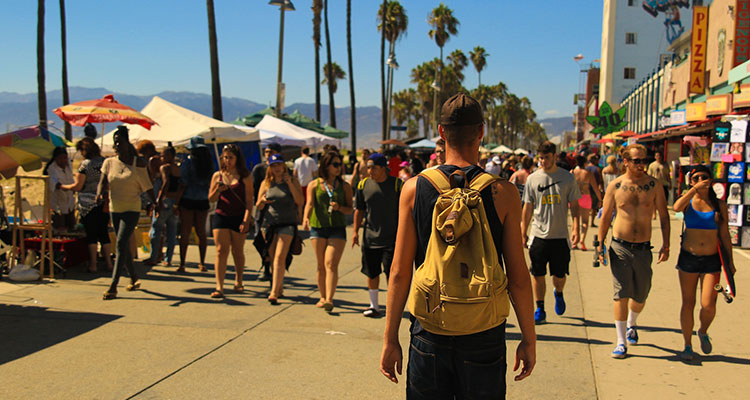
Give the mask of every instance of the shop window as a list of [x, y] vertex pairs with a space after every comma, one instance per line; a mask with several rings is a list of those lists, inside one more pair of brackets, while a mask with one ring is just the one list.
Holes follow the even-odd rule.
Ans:
[[626, 33], [625, 40], [625, 44], [632, 45], [632, 44], [636, 44], [636, 33]]
[[635, 0], [628, 0], [628, 6], [631, 7], [635, 6]]
[[624, 79], [635, 79], [636, 72], [636, 68], [626, 67], [624, 69]]

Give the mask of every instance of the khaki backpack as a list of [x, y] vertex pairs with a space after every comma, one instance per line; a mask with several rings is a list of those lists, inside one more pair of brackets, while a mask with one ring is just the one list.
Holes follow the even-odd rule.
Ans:
[[424, 263], [417, 268], [414, 274], [408, 305], [412, 313], [426, 330], [432, 333], [444, 335], [465, 335], [481, 332], [498, 326], [505, 321], [509, 313], [509, 298], [507, 290], [507, 278], [499, 261], [480, 192], [499, 178], [487, 173], [482, 173], [474, 178], [465, 188], [455, 187], [455, 175], [467, 176], [460, 169], [448, 177], [438, 169], [423, 170], [419, 175], [425, 178], [435, 187], [439, 194], [433, 210], [431, 235], [427, 247]]

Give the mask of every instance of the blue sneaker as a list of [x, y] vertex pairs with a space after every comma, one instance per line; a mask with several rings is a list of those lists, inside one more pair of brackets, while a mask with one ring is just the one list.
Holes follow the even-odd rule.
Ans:
[[680, 358], [684, 361], [691, 361], [694, 359], [695, 355], [694, 350], [693, 352], [692, 346], [688, 345], [686, 345], [683, 351], [679, 354]]
[[534, 314], [534, 318], [535, 322], [537, 325], [546, 323], [546, 312], [541, 308], [537, 308]]
[[627, 347], [623, 344], [618, 344], [612, 352], [612, 357], [616, 359], [622, 359], [626, 357], [627, 353]]
[[634, 325], [633, 327], [627, 329], [626, 337], [629, 344], [633, 345], [637, 344], [639, 339], [636, 327]]
[[707, 333], [702, 335], [699, 331], [698, 334], [700, 341], [701, 345], [701, 349], [704, 354], [710, 354], [712, 351], [712, 344], [710, 338]]
[[562, 315], [565, 313], [566, 309], [566, 304], [562, 293], [558, 293], [554, 290], [553, 292], [555, 299], [555, 311], [557, 315]]

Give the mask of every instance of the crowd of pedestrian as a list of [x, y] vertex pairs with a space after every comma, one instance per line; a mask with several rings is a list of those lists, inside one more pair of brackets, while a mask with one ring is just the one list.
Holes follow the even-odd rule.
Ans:
[[[206, 224], [211, 206], [210, 225], [216, 247], [215, 288], [209, 297], [223, 299], [229, 253], [234, 258], [234, 292], [244, 292], [245, 242], [250, 234], [261, 256], [263, 279], [270, 281], [268, 301], [275, 306], [284, 296], [284, 278], [294, 256], [300, 253], [301, 230], [308, 232], [317, 263], [318, 308], [333, 311], [341, 257], [346, 248], [348, 216], [354, 214], [350, 248], [359, 246], [369, 303], [362, 315], [375, 318], [383, 316], [378, 298], [381, 274], [385, 275], [388, 289], [386, 323], [381, 372], [395, 382], [403, 360], [397, 333], [416, 268], [439, 268], [451, 257], [429, 258], [433, 225], [448, 229], [443, 240], [451, 246], [469, 245], [452, 239], [466, 221], [456, 211], [438, 216], [438, 204], [449, 191], [433, 178], [443, 176], [456, 191], [489, 176], [489, 184], [476, 190], [484, 211], [473, 216], [485, 227], [506, 275], [505, 292], [510, 294], [522, 334], [513, 369], [522, 368], [517, 381], [531, 374], [535, 363], [535, 325], [546, 323], [546, 274], [551, 275], [555, 313], [562, 316], [566, 310], [564, 291], [572, 250], [587, 251], [587, 231], [599, 217], [598, 238], [605, 238], [612, 229], [611, 247], [605, 254], [602, 239], [591, 246], [602, 263], [609, 261], [612, 273], [616, 342], [612, 357], [625, 358], [628, 346], [639, 342], [637, 322], [650, 292], [652, 271], [651, 219], [658, 215], [663, 243], [656, 263], [667, 261], [670, 247], [667, 205], [671, 187], [668, 168], [659, 155], [647, 168], [647, 149], [636, 143], [622, 148], [618, 155], [608, 146], [604, 159], [586, 149], [573, 154], [561, 153], [549, 140], [538, 145], [533, 154], [486, 154], [479, 151], [484, 133], [481, 108], [473, 98], [460, 94], [444, 102], [436, 147], [430, 154], [382, 149], [348, 155], [352, 175], [346, 180], [344, 156], [332, 145], [314, 158], [306, 147], [295, 160], [285, 160], [280, 145], [268, 144], [263, 148], [263, 160], [249, 172], [240, 147], [226, 144], [218, 156], [218, 171], [202, 138], [196, 136], [186, 147], [190, 154], [180, 160], [171, 144], [158, 153], [151, 142], [141, 141], [137, 150], [129, 143], [127, 127], [119, 127], [114, 136], [115, 157], [104, 159], [93, 139], [83, 138], [76, 146], [84, 158], [74, 179], [67, 153], [57, 152], [48, 166], [54, 191], [52, 203], [57, 225], [69, 225], [74, 203], [72, 192], [78, 192], [77, 209], [85, 230], [90, 256], [89, 271], [96, 271], [97, 242], [107, 254], [110, 248], [107, 227], [110, 217], [115, 230], [115, 258], [111, 283], [103, 299], [116, 299], [118, 280], [124, 269], [130, 274], [129, 290], [139, 289], [130, 241], [142, 209], [152, 214], [150, 265], [171, 265], [178, 240], [180, 256], [178, 272], [185, 272], [188, 245], [194, 230], [200, 254], [199, 271], [206, 271]], [[488, 357], [498, 349], [505, 351], [505, 323], [455, 338], [411, 318], [407, 393], [414, 398], [429, 398], [439, 391], [467, 397], [474, 392], [504, 394], [504, 367]], [[685, 227], [677, 266], [682, 294], [681, 328], [686, 342], [681, 357], [692, 360], [693, 311], [699, 282], [701, 311], [698, 335], [702, 351], [709, 354], [713, 349], [707, 331], [715, 314], [716, 293], [713, 289], [720, 266], [716, 245], [729, 243], [726, 205], [712, 192], [710, 170], [699, 165], [689, 174], [691, 186], [674, 204], [674, 210], [685, 213]], [[458, 297], [440, 292], [435, 306], [427, 294], [427, 313], [437, 313]], [[461, 365], [473, 365], [471, 372], [483, 378], [469, 388], [460, 376], [468, 372], [451, 358], [460, 353]], [[457, 273], [468, 280], [468, 266], [462, 263]], [[522, 252], [527, 247], [531, 263], [528, 269]], [[427, 380], [439, 383], [428, 387], [418, 383]], [[438, 272], [438, 279], [452, 279]]]

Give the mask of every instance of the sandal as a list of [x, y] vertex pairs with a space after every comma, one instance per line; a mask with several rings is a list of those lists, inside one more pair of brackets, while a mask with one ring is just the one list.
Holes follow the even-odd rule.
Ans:
[[116, 298], [117, 294], [117, 292], [105, 292], [103, 295], [103, 300], [111, 300]]
[[[208, 270], [205, 265], [201, 264], [199, 266], [199, 271], [202, 272], [207, 272]], [[183, 267], [184, 269], [184, 266]]]
[[224, 297], [223, 293], [220, 291], [218, 290], [214, 290], [210, 295], [211, 298], [215, 298], [219, 299]]
[[243, 293], [244, 291], [244, 286], [242, 285], [234, 285], [234, 286], [233, 290], [238, 293]]
[[278, 298], [269, 296], [267, 300], [272, 305], [278, 305]]
[[324, 310], [328, 313], [331, 313], [334, 308], [334, 304], [331, 302], [327, 302], [323, 304], [323, 306]]
[[175, 272], [182, 273], [186, 272], [185, 271], [185, 267], [184, 266], [180, 266], [176, 268]]
[[140, 281], [135, 281], [127, 286], [126, 289], [128, 291], [134, 291], [139, 289], [140, 287]]
[[315, 306], [318, 308], [323, 308], [325, 303], [325, 301], [324, 299], [320, 299], [316, 304]]

